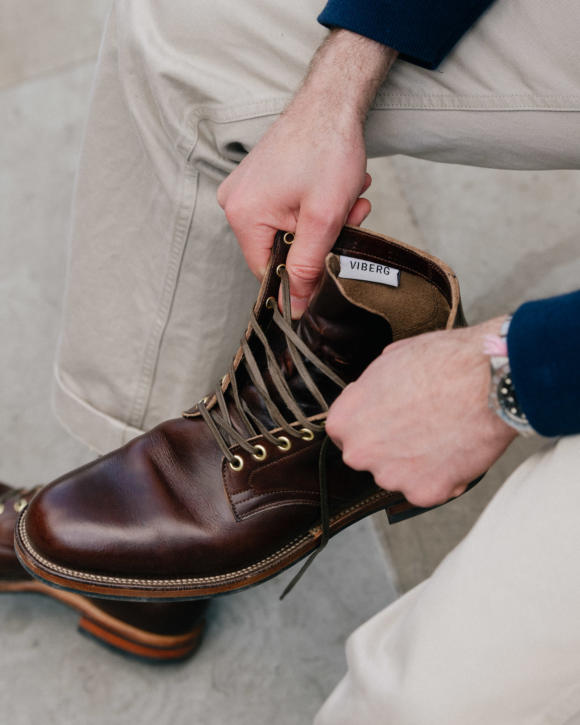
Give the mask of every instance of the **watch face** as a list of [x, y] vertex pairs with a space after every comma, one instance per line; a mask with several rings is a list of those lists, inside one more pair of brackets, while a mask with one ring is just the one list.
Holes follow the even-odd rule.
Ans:
[[497, 390], [497, 396], [498, 402], [505, 414], [517, 423], [524, 424], [528, 422], [526, 417], [518, 402], [511, 376], [509, 372], [500, 379]]

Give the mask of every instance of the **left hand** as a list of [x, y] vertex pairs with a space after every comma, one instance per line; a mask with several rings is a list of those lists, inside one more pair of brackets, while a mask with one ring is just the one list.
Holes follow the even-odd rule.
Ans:
[[276, 231], [282, 229], [296, 234], [286, 262], [290, 284], [292, 315], [298, 318], [305, 310], [323, 269], [326, 255], [332, 247], [344, 224], [360, 225], [370, 211], [370, 202], [361, 196], [369, 187], [372, 178], [366, 173], [366, 155], [364, 129], [366, 115], [380, 86], [397, 55], [397, 51], [351, 31], [338, 28], [332, 31], [314, 56], [307, 77], [287, 108], [240, 164], [220, 185], [217, 197], [236, 236], [250, 269], [261, 281], [267, 267]]
[[326, 424], [327, 433], [342, 450], [345, 463], [354, 469], [371, 471], [378, 485], [388, 490], [402, 492], [411, 504], [422, 507], [431, 507], [463, 493], [470, 482], [483, 473], [496, 461], [516, 436], [516, 432], [489, 409], [490, 360], [483, 352], [483, 339], [486, 334], [498, 334], [504, 317], [474, 327], [425, 334], [393, 343], [365, 370], [358, 380], [348, 386], [331, 407]]

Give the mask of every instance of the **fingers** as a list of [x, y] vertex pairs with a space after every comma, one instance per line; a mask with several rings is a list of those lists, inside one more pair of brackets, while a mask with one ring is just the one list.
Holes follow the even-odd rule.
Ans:
[[[352, 209], [348, 210], [349, 201], [338, 201], [325, 198], [316, 202], [309, 200], [303, 202], [300, 207], [293, 210], [289, 204], [284, 210], [279, 204], [271, 220], [267, 209], [255, 214], [257, 200], [248, 191], [248, 186], [234, 178], [242, 171], [243, 163], [218, 188], [217, 198], [236, 237], [249, 267], [255, 276], [261, 280], [267, 267], [276, 230], [281, 229], [295, 233], [295, 240], [288, 256], [287, 265], [291, 286], [293, 318], [300, 317], [306, 307], [321, 273], [326, 255], [333, 245], [344, 223], [360, 225], [370, 212], [371, 206], [367, 199], [355, 199]], [[358, 194], [364, 193], [372, 183], [372, 177], [366, 172]]]
[[276, 231], [280, 228], [292, 231], [295, 224], [294, 216], [290, 214], [281, 217], [278, 223], [274, 225], [269, 224], [264, 221], [256, 223], [257, 215], [253, 210], [252, 199], [238, 193], [238, 189], [230, 184], [233, 173], [218, 188], [217, 201], [224, 210], [226, 218], [235, 234], [243, 254], [252, 273], [261, 281], [265, 273], [269, 259]]
[[371, 185], [372, 183], [372, 177], [369, 173], [365, 173], [365, 176], [363, 185], [359, 194], [359, 196], [365, 193]]
[[296, 228], [295, 238], [289, 252], [286, 264], [290, 280], [292, 315], [294, 319], [300, 317], [306, 308], [318, 281], [324, 265], [325, 257], [334, 244], [344, 223], [346, 212], [342, 209], [326, 210], [322, 207], [301, 209]]
[[365, 198], [359, 198], [353, 206], [346, 220], [346, 224], [354, 226], [360, 226], [366, 217], [370, 214], [371, 208], [371, 204], [369, 200]]
[[[370, 212], [371, 204], [367, 199], [357, 198], [349, 211], [350, 200], [342, 203], [328, 199], [301, 207], [296, 226], [294, 242], [289, 252], [286, 264], [290, 278], [292, 313], [294, 319], [300, 317], [306, 308], [321, 274], [326, 256], [334, 244], [344, 224], [360, 225]], [[370, 186], [373, 180], [370, 174], [366, 173], [359, 194], [364, 193]]]
[[257, 277], [260, 282], [263, 278], [268, 264], [275, 235], [277, 230], [265, 225], [254, 226], [246, 225], [234, 225], [230, 222], [239, 244], [248, 265], [253, 274]]

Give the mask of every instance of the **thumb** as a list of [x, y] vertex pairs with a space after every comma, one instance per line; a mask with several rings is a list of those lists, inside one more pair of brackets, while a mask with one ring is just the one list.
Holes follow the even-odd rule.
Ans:
[[301, 208], [297, 223], [294, 241], [288, 255], [286, 266], [289, 273], [292, 310], [292, 317], [296, 319], [302, 315], [316, 286], [323, 269], [325, 257], [334, 244], [343, 225], [346, 214], [341, 212], [323, 213], [320, 209], [314, 210]]

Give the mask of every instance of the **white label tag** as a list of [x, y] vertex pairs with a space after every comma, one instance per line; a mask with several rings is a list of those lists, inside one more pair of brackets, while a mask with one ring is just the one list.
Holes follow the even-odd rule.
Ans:
[[340, 261], [340, 268], [339, 277], [349, 279], [368, 281], [398, 287], [400, 282], [400, 270], [378, 263], [352, 257], [343, 255], [339, 255]]

